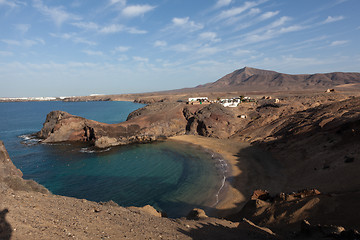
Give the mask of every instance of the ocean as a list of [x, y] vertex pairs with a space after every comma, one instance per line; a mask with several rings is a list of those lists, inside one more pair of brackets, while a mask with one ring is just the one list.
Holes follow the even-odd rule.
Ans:
[[169, 217], [182, 217], [195, 207], [211, 210], [218, 202], [218, 194], [223, 184], [226, 167], [222, 158], [195, 145], [173, 141], [165, 141], [146, 144], [135, 144], [98, 150], [83, 144], [71, 144], [67, 143], [45, 144], [39, 143], [39, 139], [30, 136], [40, 130], [47, 114], [54, 110], [63, 110], [75, 115], [106, 123], [116, 123], [125, 121], [129, 113], [145, 105], [129, 102], [17, 102], [15, 103], [0, 103], [0, 138], [4, 143], [14, 164], [23, 172], [25, 179], [32, 179], [43, 185], [55, 194], [102, 202], [112, 200], [122, 206], [143, 206], [148, 204], [153, 206], [158, 210], [166, 212]]

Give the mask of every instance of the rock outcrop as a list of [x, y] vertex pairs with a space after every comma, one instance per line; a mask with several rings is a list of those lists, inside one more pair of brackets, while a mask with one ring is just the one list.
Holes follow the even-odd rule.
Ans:
[[50, 192], [46, 188], [32, 180], [24, 180], [22, 177], [23, 175], [21, 171], [15, 167], [11, 160], [7, 151], [2, 141], [0, 141], [0, 190], [9, 188], [15, 190], [30, 191], [40, 192], [45, 194]]
[[[239, 221], [244, 218], [248, 219], [259, 226], [271, 228], [275, 232], [281, 235], [291, 231], [298, 232], [303, 221], [307, 220], [317, 225], [320, 224], [323, 226], [340, 225], [347, 229], [359, 229], [360, 226], [357, 220], [358, 216], [353, 214], [354, 209], [360, 209], [360, 204], [357, 199], [360, 197], [360, 191], [334, 194], [322, 194], [316, 189], [308, 189], [290, 193], [282, 193], [272, 196], [266, 191], [262, 191], [256, 190], [249, 201], [245, 205], [239, 213], [228, 218], [233, 221]], [[319, 228], [307, 225], [303, 228], [303, 232], [315, 232], [324, 230], [326, 227]]]
[[128, 117], [126, 121], [118, 124], [106, 124], [76, 116], [70, 114], [62, 111], [54, 111], [48, 114], [41, 130], [37, 134], [38, 137], [43, 139], [44, 143], [56, 142], [75, 141], [88, 142], [99, 148], [104, 148], [112, 146], [134, 143], [142, 143], [154, 141], [162, 138], [189, 133], [212, 137], [224, 138], [228, 137], [235, 132], [233, 123], [234, 115], [222, 106], [217, 104], [213, 104], [205, 106], [190, 106], [183, 103], [155, 103], [132, 112]]

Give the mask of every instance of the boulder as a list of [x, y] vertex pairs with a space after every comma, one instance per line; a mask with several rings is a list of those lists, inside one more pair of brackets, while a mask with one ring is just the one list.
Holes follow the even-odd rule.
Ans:
[[196, 220], [203, 219], [208, 217], [205, 212], [204, 210], [198, 208], [194, 208], [194, 209], [190, 211], [186, 218], [189, 220]]
[[147, 206], [139, 207], [128, 207], [129, 210], [136, 212], [144, 212], [153, 216], [160, 217], [162, 217], [162, 213], [158, 211], [153, 207], [149, 205], [145, 205]]

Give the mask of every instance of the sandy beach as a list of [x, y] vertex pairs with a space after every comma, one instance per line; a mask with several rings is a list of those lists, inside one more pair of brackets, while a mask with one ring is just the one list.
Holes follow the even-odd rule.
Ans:
[[211, 151], [221, 155], [228, 163], [231, 171], [228, 177], [227, 177], [225, 186], [220, 193], [220, 200], [216, 207], [215, 214], [219, 217], [223, 217], [240, 211], [243, 206], [255, 189], [264, 188], [277, 191], [281, 188], [282, 179], [281, 178], [281, 170], [276, 161], [272, 158], [270, 154], [252, 146], [249, 143], [237, 141], [232, 139], [220, 139], [191, 135], [183, 135], [168, 138], [172, 140], [181, 141], [201, 146]]

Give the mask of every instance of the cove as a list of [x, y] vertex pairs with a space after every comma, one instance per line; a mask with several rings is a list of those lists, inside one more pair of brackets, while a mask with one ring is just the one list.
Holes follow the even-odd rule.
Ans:
[[81, 102], [75, 103], [53, 102], [29, 102], [27, 103], [0, 103], [0, 137], [4, 142], [15, 165], [22, 170], [26, 179], [33, 179], [48, 188], [52, 193], [96, 201], [107, 201], [112, 200], [123, 206], [142, 206], [149, 204], [162, 211], [166, 212], [169, 217], [178, 217], [185, 216], [193, 207], [207, 208], [213, 206], [216, 201], [216, 194], [221, 186], [223, 175], [218, 165], [219, 160], [199, 147], [189, 144], [172, 141], [158, 142], [150, 144], [138, 144], [98, 150], [79, 144], [38, 144], [37, 140], [28, 135], [40, 130], [47, 113], [53, 110], [63, 110], [72, 114], [103, 122], [112, 123], [124, 121], [129, 113], [143, 105], [127, 102]]

